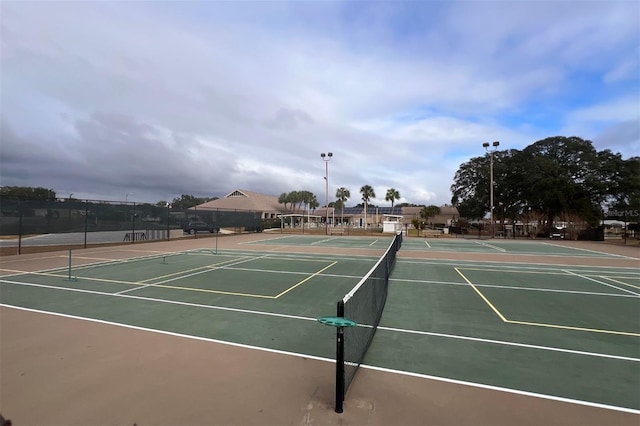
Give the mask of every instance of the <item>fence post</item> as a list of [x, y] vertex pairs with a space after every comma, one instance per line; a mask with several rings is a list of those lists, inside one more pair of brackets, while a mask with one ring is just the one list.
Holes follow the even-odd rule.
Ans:
[[135, 202], [133, 202], [132, 211], [132, 234], [131, 243], [134, 244], [136, 238], [135, 237], [135, 217], [136, 213], [135, 212]]
[[22, 200], [18, 200], [18, 208], [19, 218], [18, 239], [18, 247], [17, 254], [20, 255], [21, 253], [21, 249], [22, 231], [23, 220], [22, 222], [23, 217], [22, 204]]
[[87, 242], [88, 222], [88, 200], [85, 200], [85, 218], [84, 237], [84, 248], [87, 248]]
[[170, 214], [171, 204], [169, 203], [167, 203], [167, 241], [170, 241]]

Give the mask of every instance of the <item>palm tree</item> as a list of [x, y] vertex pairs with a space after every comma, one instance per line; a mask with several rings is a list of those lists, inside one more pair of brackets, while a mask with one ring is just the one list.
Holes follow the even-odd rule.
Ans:
[[362, 199], [364, 202], [364, 213], [365, 231], [367, 227], [367, 209], [368, 203], [371, 198], [375, 198], [375, 194], [374, 190], [371, 186], [367, 185], [363, 185], [365, 186], [361, 187], [360, 192], [362, 195]]
[[351, 195], [349, 190], [343, 187], [341, 187], [337, 189], [336, 193], [336, 197], [340, 203], [339, 202], [339, 206], [341, 210], [341, 224], [344, 224], [344, 207], [347, 200], [348, 199], [349, 199]]
[[288, 200], [292, 207], [292, 211], [300, 210], [301, 206], [302, 205], [304, 200], [301, 191], [293, 191], [288, 194]]
[[[309, 214], [311, 209], [315, 209], [319, 204], [315, 195], [309, 191], [303, 190], [304, 191], [299, 191], [299, 194], [300, 198], [305, 205], [305, 209], [307, 212], [307, 217]], [[307, 218], [307, 222], [309, 222], [309, 218]]]
[[[434, 205], [430, 205], [430, 206], [423, 207], [423, 208], [420, 213], [420, 215], [427, 223], [432, 218], [437, 215], [440, 214], [441, 210], [440, 207]], [[431, 221], [431, 226], [433, 226], [433, 224]]]
[[391, 202], [392, 212], [393, 214], [393, 209], [395, 200], [399, 200], [400, 199], [400, 195], [398, 191], [393, 188], [389, 188], [391, 189], [388, 189], [386, 194], [385, 201], [389, 201]]
[[312, 194], [312, 196], [310, 200], [309, 201], [309, 207], [313, 212], [320, 205], [315, 194]]
[[287, 209], [287, 205], [289, 201], [287, 193], [283, 193], [279, 196], [278, 201], [278, 203], [283, 204], [284, 204], [284, 208], [285, 210]]
[[[333, 203], [334, 209], [338, 209], [342, 211], [344, 210], [344, 203], [342, 200], [338, 199]], [[341, 226], [343, 226], [342, 221], [341, 222]]]

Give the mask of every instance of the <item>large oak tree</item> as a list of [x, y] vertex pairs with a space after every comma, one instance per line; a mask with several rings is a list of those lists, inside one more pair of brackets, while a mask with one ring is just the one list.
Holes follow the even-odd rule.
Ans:
[[[494, 212], [497, 220], [515, 220], [535, 212], [542, 216], [548, 228], [552, 227], [555, 219], [565, 216], [579, 217], [592, 226], [597, 226], [605, 208], [638, 205], [640, 197], [640, 158], [636, 157], [624, 160], [620, 154], [614, 154], [608, 150], [597, 152], [590, 141], [575, 137], [556, 136], [535, 142], [522, 150], [507, 150], [494, 152]], [[451, 187], [453, 204], [458, 208], [461, 216], [471, 219], [483, 218], [490, 210], [490, 156], [475, 157], [461, 165], [455, 176]]]

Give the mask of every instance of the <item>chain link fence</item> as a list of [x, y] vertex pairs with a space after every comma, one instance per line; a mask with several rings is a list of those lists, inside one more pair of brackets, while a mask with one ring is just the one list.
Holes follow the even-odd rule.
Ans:
[[85, 247], [92, 244], [123, 243], [132, 243], [150, 240], [168, 240], [189, 234], [195, 239], [199, 233], [216, 233], [223, 229], [228, 229], [234, 232], [262, 232], [262, 212], [198, 208], [180, 209], [143, 203], [115, 201], [65, 199], [49, 200], [33, 200], [4, 198], [0, 199], [0, 242], [4, 246], [17, 246], [18, 255], [25, 243], [29, 245], [81, 245]]

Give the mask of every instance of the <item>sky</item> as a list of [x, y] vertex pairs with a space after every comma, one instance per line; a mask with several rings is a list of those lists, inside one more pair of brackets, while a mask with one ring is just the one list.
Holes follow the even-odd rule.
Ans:
[[[500, 141], [499, 149], [520, 149], [549, 136], [576, 136], [592, 141], [597, 150], [609, 149], [628, 157], [640, 155], [640, 2], [634, 1], [247, 1], [119, 1], [0, 1], [0, 185], [45, 187], [56, 191], [59, 197], [156, 202], [189, 194], [201, 197], [223, 197], [238, 188], [277, 196], [295, 190], [311, 190], [323, 206], [326, 198], [325, 176], [328, 172], [328, 199], [334, 202], [336, 189], [345, 186], [352, 194], [346, 205], [361, 204], [360, 187], [370, 185], [376, 193], [371, 205], [390, 206], [384, 197], [390, 187], [400, 192], [400, 202], [438, 206], [452, 202], [450, 188], [460, 164], [486, 154], [482, 143]], [[334, 153], [327, 164], [320, 155]]]

